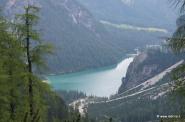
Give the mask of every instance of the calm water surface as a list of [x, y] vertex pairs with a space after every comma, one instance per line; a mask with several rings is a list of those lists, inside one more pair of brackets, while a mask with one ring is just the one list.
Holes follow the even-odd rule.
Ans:
[[59, 75], [47, 76], [49, 82], [53, 87], [54, 89], [61, 90], [76, 90], [81, 91], [87, 94], [88, 95], [94, 95], [103, 97], [104, 96], [108, 97], [109, 96], [116, 93], [121, 84], [121, 80], [126, 74], [129, 64], [133, 61], [133, 57], [131, 57], [125, 59], [115, 66], [110, 67], [106, 67], [95, 70], [92, 70], [74, 73]]

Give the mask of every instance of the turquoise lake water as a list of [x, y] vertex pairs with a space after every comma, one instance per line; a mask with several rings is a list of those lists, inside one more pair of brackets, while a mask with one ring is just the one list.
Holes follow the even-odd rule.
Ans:
[[52, 85], [54, 89], [61, 90], [74, 90], [81, 91], [87, 94], [88, 95], [94, 95], [102, 97], [105, 96], [107, 97], [117, 92], [121, 84], [121, 80], [126, 74], [129, 64], [133, 61], [133, 57], [129, 57], [131, 58], [127, 58], [122, 61], [115, 66], [107, 67], [91, 70], [84, 71], [75, 73], [73, 73], [58, 75], [47, 76], [48, 82]]

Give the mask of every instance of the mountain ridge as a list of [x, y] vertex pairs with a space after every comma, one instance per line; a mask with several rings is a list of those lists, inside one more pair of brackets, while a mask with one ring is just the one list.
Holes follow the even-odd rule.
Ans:
[[162, 50], [158, 49], [150, 49], [141, 53], [140, 55], [136, 56], [136, 57], [129, 67], [127, 73], [126, 77], [122, 79], [122, 85], [121, 85], [118, 93], [124, 92], [124, 91], [134, 87], [142, 83], [148, 79], [149, 79], [155, 75], [159, 73], [168, 67], [181, 59], [181, 57], [179, 57], [168, 51], [166, 52]]
[[[167, 0], [160, 1], [160, 0], [155, 1], [151, 0], [102, 0], [101, 2], [97, 0], [78, 0], [82, 5], [86, 6], [93, 15], [99, 20], [103, 20], [118, 24], [124, 23], [125, 24], [129, 24], [139, 26], [144, 26], [148, 27], [150, 26], [159, 27], [163, 27], [167, 29], [171, 30], [175, 28], [175, 22], [177, 17], [177, 13], [178, 13], [174, 8], [170, 6], [170, 2]], [[158, 11], [156, 11], [156, 8], [158, 8]], [[161, 19], [159, 21], [158, 17], [159, 18]], [[176, 12], [173, 11], [175, 10]]]
[[[109, 38], [109, 34], [103, 26], [103, 25], [94, 19], [90, 12], [84, 7], [77, 2], [73, 0], [58, 0], [54, 2], [50, 0], [43, 0], [45, 1], [40, 0], [36, 1], [37, 0], [31, 0], [31, 4], [37, 5], [37, 6], [41, 7], [40, 16], [39, 29], [40, 29], [44, 39], [48, 42], [54, 45], [55, 49], [55, 54], [46, 58], [50, 70], [49, 73], [59, 73], [72, 72], [89, 68], [93, 68], [103, 66], [111, 65], [115, 63], [125, 55], [121, 54], [116, 48], [113, 48], [117, 45], [111, 40]], [[14, 16], [15, 14], [23, 12], [23, 7], [26, 3], [21, 0], [10, 0], [5, 2], [5, 8], [4, 12], [7, 17]]]

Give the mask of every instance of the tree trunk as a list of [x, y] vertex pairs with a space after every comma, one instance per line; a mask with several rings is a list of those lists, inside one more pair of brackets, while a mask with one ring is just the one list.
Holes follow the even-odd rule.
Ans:
[[27, 33], [26, 40], [27, 57], [28, 66], [29, 78], [29, 100], [30, 114], [31, 119], [32, 121], [34, 109], [33, 102], [33, 82], [31, 77], [32, 71], [32, 64], [30, 52], [30, 33], [29, 31], [30, 27], [28, 13], [29, 15], [29, 10], [30, 9], [26, 8], [26, 29]]

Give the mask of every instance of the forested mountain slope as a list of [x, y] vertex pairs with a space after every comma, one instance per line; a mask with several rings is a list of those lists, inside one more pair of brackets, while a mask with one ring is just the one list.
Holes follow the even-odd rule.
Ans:
[[[30, 0], [32, 4], [39, 6], [41, 8], [40, 19], [41, 19], [39, 28], [45, 40], [48, 40], [48, 42], [53, 44], [55, 48], [55, 51], [53, 56], [46, 58], [48, 62], [49, 68], [49, 73], [57, 73], [70, 72], [92, 68], [110, 65], [114, 64], [121, 60], [125, 55], [127, 53], [138, 47], [146, 46], [144, 45], [149, 44], [155, 44], [160, 43], [162, 39], [160, 37], [169, 35], [169, 33], [160, 32], [156, 32], [131, 30], [120, 29], [102, 24], [93, 12], [88, 10], [89, 9], [86, 5], [85, 7], [74, 0], [54, 0], [56, 1], [48, 0]], [[21, 6], [24, 6], [25, 2], [21, 0], [11, 0], [3, 1], [5, 0], [0, 0], [4, 9], [3, 9], [6, 16], [9, 17], [17, 13], [22, 13]], [[109, 15], [101, 11], [100, 12], [104, 15], [108, 17]], [[104, 1], [94, 1], [99, 3], [100, 6], [102, 2]], [[119, 16], [122, 17], [122, 11], [121, 10]], [[105, 8], [108, 2], [109, 4], [108, 0], [105, 4]], [[128, 14], [129, 17], [134, 16]], [[133, 21], [137, 22], [137, 19], [133, 20]], [[118, 8], [116, 6], [112, 8]], [[110, 14], [113, 16], [114, 14]]]
[[[56, 1], [48, 0], [31, 0], [30, 4], [38, 5], [41, 9], [41, 14], [40, 12], [41, 17], [40, 24], [39, 28], [44, 37], [48, 42], [53, 44], [55, 48], [55, 53], [53, 57], [49, 57], [49, 66], [52, 73], [69, 72], [89, 68], [97, 67], [105, 65], [109, 65], [114, 63], [118, 61], [123, 55], [117, 51], [116, 45], [113, 41], [109, 39], [109, 35], [102, 25], [97, 21], [93, 17], [84, 7], [79, 4], [74, 0], [54, 0]], [[5, 15], [9, 17], [17, 13], [21, 13], [22, 11], [20, 8], [25, 5], [25, 2], [21, 0], [9, 0], [5, 2], [5, 7], [4, 9]]]
[[116, 42], [120, 45], [127, 45], [121, 47], [127, 49], [128, 51], [127, 47], [136, 48], [144, 46], [148, 44], [159, 44], [164, 38], [165, 37], [169, 37], [171, 34], [175, 29], [175, 25], [177, 14], [178, 13], [175, 8], [171, 6], [172, 4], [170, 1], [166, 0], [100, 0], [102, 1], [96, 0], [78, 0], [81, 4], [85, 6], [95, 17], [95, 18], [103, 24], [109, 32], [109, 33], [113, 33], [113, 40], [117, 40]]

